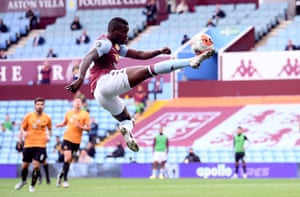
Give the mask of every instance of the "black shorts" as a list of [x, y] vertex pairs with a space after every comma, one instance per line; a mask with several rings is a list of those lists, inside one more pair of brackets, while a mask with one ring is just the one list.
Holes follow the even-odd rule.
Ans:
[[245, 156], [245, 153], [243, 152], [237, 152], [239, 153], [235, 153], [235, 161], [238, 162], [239, 160], [243, 160]]
[[67, 140], [63, 140], [63, 145], [62, 143], [63, 150], [69, 150], [73, 153], [78, 151], [80, 146], [80, 144], [76, 144], [71, 142]]
[[47, 153], [46, 148], [36, 147], [31, 147], [27, 148], [24, 148], [23, 151], [23, 162], [28, 162], [28, 163], [32, 162], [33, 159], [41, 163], [43, 163], [47, 158]]

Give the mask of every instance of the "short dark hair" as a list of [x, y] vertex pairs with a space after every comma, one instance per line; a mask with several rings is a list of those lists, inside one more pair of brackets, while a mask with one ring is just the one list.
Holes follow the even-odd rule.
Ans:
[[114, 30], [122, 28], [125, 26], [128, 26], [128, 23], [126, 19], [119, 17], [114, 17], [116, 18], [112, 18], [109, 23], [108, 26], [108, 32], [114, 31]]
[[45, 100], [45, 99], [41, 97], [37, 97], [36, 99], [35, 97], [34, 104], [36, 104], [38, 102], [43, 102], [44, 104]]

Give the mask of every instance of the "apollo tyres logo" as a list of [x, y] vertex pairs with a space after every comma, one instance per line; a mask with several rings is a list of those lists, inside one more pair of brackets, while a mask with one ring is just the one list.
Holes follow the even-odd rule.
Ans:
[[257, 69], [257, 68], [252, 65], [252, 61], [250, 60], [248, 60], [248, 65], [245, 65], [245, 63], [244, 59], [241, 59], [240, 64], [236, 69], [234, 73], [231, 77], [232, 78], [238, 77], [239, 76], [243, 78], [250, 77], [257, 77], [261, 78], [261, 76]]
[[281, 70], [278, 74], [277, 76], [279, 77], [284, 76], [299, 76], [300, 72], [300, 65], [297, 58], [294, 60], [294, 64], [291, 63], [291, 59], [289, 58], [287, 58], [287, 60], [286, 65], [283, 66]]
[[205, 178], [210, 178], [223, 177], [227, 177], [225, 178], [231, 177], [233, 173], [232, 169], [224, 164], [219, 164], [216, 166], [201, 167], [197, 168], [196, 172], [197, 176]]

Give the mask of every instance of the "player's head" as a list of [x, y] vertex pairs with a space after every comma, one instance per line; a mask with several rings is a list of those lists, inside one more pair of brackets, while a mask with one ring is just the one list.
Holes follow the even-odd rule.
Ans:
[[38, 113], [42, 113], [44, 109], [44, 107], [45, 99], [40, 97], [36, 98], [34, 101], [35, 107], [35, 111]]
[[162, 135], [163, 133], [163, 129], [162, 125], [159, 129], [159, 134]]
[[237, 129], [237, 134], [239, 134], [243, 133], [243, 129], [240, 125]]
[[75, 96], [73, 102], [73, 109], [76, 110], [80, 110], [82, 107], [82, 100], [80, 96]]
[[127, 42], [128, 38], [127, 34], [129, 30], [129, 26], [127, 21], [124, 19], [120, 17], [116, 17], [111, 19], [108, 25], [108, 36], [110, 40], [111, 40], [113, 44], [124, 44]]

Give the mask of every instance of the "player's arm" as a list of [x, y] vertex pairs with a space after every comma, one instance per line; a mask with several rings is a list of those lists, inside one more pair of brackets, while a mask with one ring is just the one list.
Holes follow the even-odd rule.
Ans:
[[56, 128], [60, 128], [66, 126], [66, 121], [62, 121], [64, 122], [58, 123], [56, 124]]
[[244, 148], [244, 150], [249, 148], [247, 147], [249, 147], [251, 143], [249, 139], [249, 137], [248, 139], [245, 135], [244, 138], [246, 143]]
[[52, 120], [49, 116], [48, 126], [47, 124], [48, 129], [48, 133], [49, 141], [52, 135]]
[[81, 62], [79, 66], [80, 67], [79, 78], [64, 88], [73, 93], [76, 93], [80, 88], [83, 82], [86, 75], [86, 73], [92, 62], [93, 62], [104, 54], [108, 53], [111, 49], [112, 45], [110, 41], [104, 39], [102, 40], [97, 40], [92, 48], [85, 56]]
[[162, 49], [149, 51], [145, 51], [130, 49], [128, 49], [126, 56], [127, 57], [135, 59], [149, 59], [162, 54], [171, 54], [171, 50], [167, 47], [163, 47]]
[[235, 138], [233, 136], [233, 153], [235, 153]]
[[81, 129], [82, 130], [86, 131], [90, 131], [91, 127], [90, 128], [90, 123], [85, 122], [82, 127], [82, 124], [81, 126], [79, 122], [78, 121], [77, 127]]
[[90, 124], [85, 124], [82, 129], [86, 131], [90, 131], [91, 129]]
[[89, 113], [85, 113], [87, 114], [85, 120], [84, 127], [83, 125], [83, 130], [88, 131], [92, 130], [91, 129], [90, 118]]
[[105, 39], [100, 39], [102, 40], [97, 40], [94, 44], [92, 48], [86, 55], [81, 62], [82, 63], [78, 66], [80, 67], [79, 79], [83, 81], [85, 77], [87, 71], [92, 62], [96, 60], [98, 58], [106, 54], [110, 51], [112, 47], [112, 43], [109, 40]]
[[29, 114], [25, 114], [27, 115], [23, 118], [20, 128], [19, 136], [17, 137], [19, 137], [19, 141], [20, 143], [26, 138], [28, 133], [27, 132], [26, 130], [28, 126], [28, 120]]
[[88, 124], [84, 124], [83, 126], [78, 122], [80, 121], [78, 121], [76, 126], [82, 130], [86, 131], [90, 131], [90, 125]]
[[88, 113], [86, 113], [84, 119], [83, 124], [80, 124], [80, 123], [79, 119], [76, 126], [82, 130], [86, 131], [90, 131], [91, 127], [90, 126], [90, 118]]
[[18, 142], [21, 143], [23, 141], [24, 137], [24, 131], [22, 127], [21, 126], [18, 137]]
[[111, 49], [111, 43], [107, 41], [103, 40], [97, 40], [95, 43], [94, 47], [87, 53], [81, 62], [79, 66], [80, 68], [79, 75], [78, 79], [72, 82], [72, 83], [65, 87], [67, 90], [73, 93], [75, 93], [79, 90], [81, 86], [84, 81], [85, 76], [88, 69], [92, 63], [94, 61], [101, 56], [106, 53]]
[[153, 148], [153, 153], [155, 150], [156, 138], [154, 138], [152, 146]]
[[67, 114], [66, 114], [63, 121], [61, 123], [57, 123], [56, 126], [56, 128], [60, 128], [66, 126], [68, 122], [67, 118]]
[[169, 140], [167, 138], [166, 143], [166, 152], [168, 155], [169, 149]]
[[90, 50], [81, 62], [79, 68], [80, 66], [80, 69], [79, 78], [74, 81], [70, 84], [65, 87], [65, 89], [73, 93], [76, 93], [80, 88], [84, 81], [85, 76], [88, 69], [90, 65], [97, 56], [97, 51], [95, 49], [91, 49], [93, 50]]
[[92, 62], [97, 58], [98, 58], [98, 54], [96, 49], [94, 48], [88, 52], [81, 62], [82, 63], [78, 66], [80, 67], [79, 79], [83, 81], [85, 77], [87, 71]]

